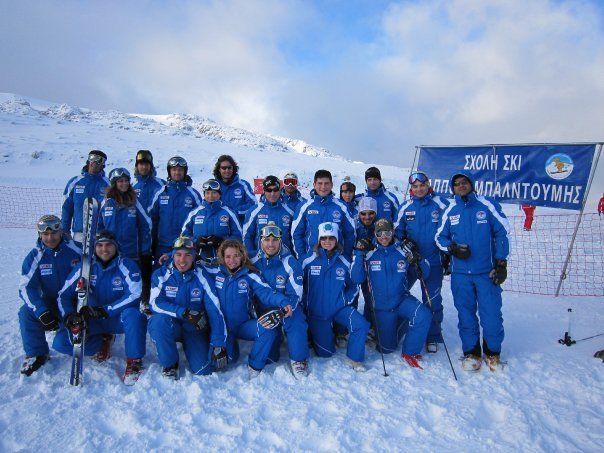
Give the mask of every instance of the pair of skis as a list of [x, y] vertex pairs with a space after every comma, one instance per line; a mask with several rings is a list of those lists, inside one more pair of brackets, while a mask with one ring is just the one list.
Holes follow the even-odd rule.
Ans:
[[[80, 276], [77, 283], [77, 299], [78, 299], [76, 312], [79, 313], [83, 307], [88, 304], [88, 300], [90, 288], [90, 274], [92, 259], [94, 252], [93, 248], [99, 216], [99, 203], [97, 199], [90, 197], [85, 200], [83, 207], [83, 227], [82, 264]], [[86, 335], [86, 321], [78, 326], [74, 326], [71, 330], [72, 334], [73, 351], [70, 378], [70, 384], [76, 386], [82, 385], [84, 352]]]

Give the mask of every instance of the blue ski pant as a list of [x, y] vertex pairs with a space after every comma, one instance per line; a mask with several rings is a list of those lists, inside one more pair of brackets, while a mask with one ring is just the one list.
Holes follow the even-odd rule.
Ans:
[[[22, 305], [18, 313], [22, 342], [26, 357], [31, 357], [48, 355], [49, 348], [43, 326], [32, 310], [25, 305]], [[53, 348], [61, 353], [63, 348], [67, 354], [71, 354], [73, 349], [68, 337], [68, 333], [62, 323], [60, 323], [60, 328], [55, 334], [53, 341]], [[55, 314], [60, 318], [58, 311]], [[63, 347], [66, 343], [67, 347]]]
[[207, 328], [204, 332], [198, 330], [190, 323], [184, 320], [175, 318], [165, 314], [153, 314], [148, 321], [148, 328], [150, 336], [156, 347], [160, 364], [164, 369], [179, 362], [179, 355], [176, 342], [181, 342], [183, 346], [183, 350], [192, 373], [198, 375], [206, 375], [210, 374], [214, 371], [215, 367], [211, 360], [211, 350]]
[[345, 328], [349, 333], [349, 337], [347, 347], [347, 355], [351, 360], [359, 362], [364, 361], [365, 353], [365, 343], [370, 325], [368, 321], [355, 309], [351, 306], [346, 306], [340, 310], [331, 317], [326, 319], [320, 318], [309, 314], [308, 322], [310, 329], [315, 353], [320, 357], [331, 357], [336, 351], [333, 324], [334, 322]]
[[500, 352], [504, 336], [502, 309], [502, 290], [500, 286], [493, 284], [487, 273], [475, 275], [452, 273], [451, 286], [455, 306], [458, 312], [458, 327], [464, 353], [471, 352], [480, 341], [480, 334], [479, 321], [483, 331], [483, 337], [492, 352]]
[[240, 352], [239, 351], [238, 339], [253, 341], [253, 345], [248, 357], [248, 364], [255, 369], [262, 370], [265, 366], [274, 343], [277, 338], [278, 333], [277, 329], [267, 330], [259, 324], [256, 319], [250, 319], [236, 326], [227, 326], [228, 332], [226, 344], [229, 360], [234, 363], [239, 359]]
[[391, 353], [396, 350], [400, 339], [400, 335], [404, 332], [404, 338], [402, 348], [402, 354], [415, 355], [420, 354], [427, 337], [431, 324], [432, 314], [428, 307], [409, 294], [394, 310], [390, 311], [376, 310], [376, 325], [379, 332], [379, 341], [377, 341], [377, 347], [378, 351], [382, 350], [385, 353]]
[[[443, 319], [443, 301], [441, 293], [443, 277], [443, 269], [441, 263], [430, 263], [430, 272], [428, 276], [423, 278], [430, 297], [432, 317], [432, 322], [428, 333], [427, 342], [443, 342], [441, 327]], [[418, 280], [417, 270], [411, 265], [407, 273], [408, 283], [408, 287], [410, 290]], [[422, 285], [421, 290], [423, 303], [427, 306], [428, 300]], [[417, 283], [421, 285], [422, 282]]]
[[280, 348], [283, 338], [282, 330], [287, 337], [287, 346], [290, 359], [296, 361], [303, 361], [309, 358], [310, 354], [308, 344], [308, 326], [302, 307], [298, 306], [290, 317], [283, 319], [281, 332], [281, 327], [277, 327], [278, 337], [273, 346], [268, 359], [272, 362], [278, 362], [280, 354]]

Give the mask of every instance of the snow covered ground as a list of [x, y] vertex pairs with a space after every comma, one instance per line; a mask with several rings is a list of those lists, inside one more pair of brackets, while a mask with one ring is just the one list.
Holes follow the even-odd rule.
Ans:
[[[154, 345], [148, 340], [145, 372], [135, 387], [124, 387], [119, 378], [125, 364], [122, 337], [114, 343], [112, 359], [103, 364], [85, 362], [85, 386], [76, 389], [67, 384], [71, 358], [52, 353], [52, 360], [30, 377], [20, 377], [19, 368], [23, 355], [16, 314], [20, 306], [17, 290], [22, 260], [37, 238], [33, 229], [0, 229], [0, 297], [0, 416], [0, 451], [130, 451], [193, 448], [197, 450], [306, 451], [602, 451], [604, 444], [604, 363], [591, 357], [596, 349], [604, 349], [604, 336], [566, 347], [557, 343], [567, 328], [567, 307], [573, 307], [572, 337], [578, 339], [603, 332], [604, 322], [603, 299], [596, 297], [550, 297], [504, 293], [504, 316], [506, 332], [503, 354], [509, 366], [497, 375], [484, 370], [472, 375], [460, 370], [458, 359], [461, 353], [452, 299], [445, 281], [445, 310], [444, 333], [459, 381], [455, 382], [444, 350], [425, 358], [425, 371], [410, 369], [395, 355], [385, 356], [389, 377], [384, 377], [379, 353], [367, 348], [368, 372], [358, 374], [347, 367], [342, 349], [331, 359], [311, 358], [311, 373], [306, 381], [295, 381], [288, 368], [284, 347], [280, 364], [270, 365], [259, 379], [248, 382], [244, 359], [222, 373], [200, 378], [187, 372], [179, 382], [168, 382], [161, 376]], [[350, 162], [324, 154], [307, 154], [287, 147], [288, 139], [279, 139], [285, 147], [257, 146], [263, 139], [237, 131], [237, 140], [231, 140], [225, 127], [218, 138], [163, 124], [156, 125], [147, 117], [126, 118], [117, 112], [67, 115], [45, 114], [6, 95], [0, 99], [0, 184], [9, 185], [24, 181], [40, 187], [62, 187], [68, 177], [78, 173], [90, 148], [101, 148], [109, 154], [108, 168], [120, 165], [130, 167], [137, 148], [152, 149], [162, 177], [166, 160], [176, 153], [188, 158], [194, 179], [199, 183], [209, 176], [216, 156], [228, 152], [239, 162], [245, 179], [295, 169], [308, 185], [316, 168], [332, 169], [337, 182], [348, 174], [360, 187], [367, 164]], [[403, 168], [379, 166], [388, 185], [401, 185], [407, 174]], [[78, 110], [66, 107], [50, 109], [65, 112]]]

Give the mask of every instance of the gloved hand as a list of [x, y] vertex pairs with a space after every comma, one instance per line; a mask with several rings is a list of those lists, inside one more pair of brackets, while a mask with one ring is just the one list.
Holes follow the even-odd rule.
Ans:
[[59, 329], [59, 320], [54, 314], [49, 311], [44, 311], [38, 318], [43, 326], [45, 331], [55, 331]]
[[207, 320], [204, 312], [200, 312], [186, 308], [183, 314], [183, 319], [193, 325], [199, 330], [203, 330], [207, 324]]
[[471, 254], [469, 246], [466, 244], [458, 244], [454, 242], [448, 246], [449, 253], [459, 259], [465, 259], [469, 258]]
[[216, 362], [216, 365], [217, 369], [225, 368], [228, 363], [228, 357], [226, 349], [223, 347], [214, 347], [212, 354], [212, 360]]
[[210, 236], [206, 236], [206, 244], [216, 249], [218, 248], [223, 241], [223, 238], [220, 237], [215, 235], [208, 235]]
[[376, 248], [376, 246], [370, 238], [365, 238], [358, 240], [355, 245], [354, 249], [366, 253]]
[[412, 240], [406, 238], [401, 241], [401, 248], [404, 253], [407, 260], [411, 265], [415, 265], [421, 261], [421, 256], [418, 251], [417, 246]]
[[497, 260], [494, 267], [489, 274], [490, 278], [495, 285], [500, 285], [506, 280], [507, 276], [507, 260]]
[[139, 309], [142, 314], [148, 317], [152, 315], [153, 314], [149, 304], [148, 302], [146, 303], [142, 301], [141, 301], [139, 305]]
[[64, 321], [66, 327], [73, 331], [74, 329], [78, 329], [84, 326], [85, 324], [85, 318], [80, 314], [76, 313], [72, 313], [72, 314], [67, 315]]
[[80, 309], [80, 313], [86, 320], [94, 318], [102, 319], [106, 319], [109, 317], [107, 312], [103, 308], [86, 305]]

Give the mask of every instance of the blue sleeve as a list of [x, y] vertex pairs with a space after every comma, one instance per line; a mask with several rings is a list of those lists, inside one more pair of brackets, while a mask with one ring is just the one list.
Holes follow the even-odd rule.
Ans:
[[205, 292], [204, 299], [204, 306], [209, 319], [211, 334], [211, 344], [215, 347], [224, 347], [226, 343], [226, 324], [220, 308], [220, 303], [219, 298], [215, 290], [214, 284], [206, 271], [202, 270], [199, 277]]
[[284, 266], [288, 276], [286, 285], [285, 294], [290, 297], [290, 300], [296, 300], [296, 304], [291, 304], [294, 311], [302, 301], [303, 291], [303, 272], [299, 263], [290, 255], [285, 261]]
[[450, 207], [446, 209], [443, 215], [440, 220], [435, 236], [435, 241], [438, 248], [445, 253], [449, 253], [448, 246], [452, 243], [451, 236], [449, 216], [449, 213], [453, 205], [450, 205]]
[[185, 236], [193, 238], [193, 234], [194, 220], [195, 216], [199, 213], [199, 208], [192, 210], [186, 218], [181, 230], [180, 234], [181, 236]]
[[163, 314], [176, 318], [182, 319], [185, 308], [166, 297], [165, 290], [165, 282], [169, 276], [165, 276], [169, 269], [164, 266], [153, 272], [151, 282], [151, 288], [149, 304], [154, 313]]
[[306, 247], [305, 232], [306, 234], [306, 209], [300, 209], [292, 225], [292, 235], [294, 251], [297, 258], [300, 258], [307, 252]]
[[500, 204], [494, 200], [490, 200], [493, 204], [495, 208], [495, 213], [492, 213], [493, 222], [491, 224], [491, 229], [494, 239], [495, 252], [494, 257], [497, 260], [507, 260], [510, 250], [509, 234], [510, 228], [508, 220], [503, 212]]
[[349, 215], [345, 212], [345, 218], [342, 222], [344, 226], [343, 231], [343, 243], [344, 255], [349, 258], [352, 257], [353, 249], [356, 242], [356, 229], [354, 223]]
[[351, 278], [352, 282], [358, 285], [365, 281], [366, 277], [365, 262], [365, 253], [355, 249], [351, 269]]
[[405, 209], [399, 209], [397, 215], [394, 225], [395, 233], [395, 238], [403, 239], [407, 237], [406, 224], [404, 216]]
[[136, 202], [137, 214], [137, 222], [139, 245], [139, 250], [141, 255], [147, 255], [151, 254], [151, 220], [140, 203], [137, 198]]
[[263, 305], [272, 306], [283, 308], [288, 305], [295, 306], [297, 302], [292, 296], [288, 296], [282, 293], [277, 292], [268, 285], [260, 275], [249, 273], [247, 279], [254, 295], [259, 298]]
[[120, 258], [118, 265], [122, 278], [124, 287], [124, 293], [119, 299], [104, 307], [111, 318], [117, 316], [125, 309], [129, 307], [139, 307], [142, 289], [140, 270], [137, 264], [133, 261]]
[[250, 252], [250, 256], [254, 255], [257, 248], [256, 234], [257, 234], [256, 216], [255, 209], [251, 207], [246, 213], [244, 221], [243, 232], [243, 242], [246, 248]]
[[27, 256], [22, 264], [21, 279], [19, 287], [19, 296], [23, 301], [34, 313], [38, 317], [44, 312], [49, 310], [41, 296], [41, 282], [39, 266], [39, 262], [42, 256], [42, 252], [37, 249], [33, 249]]
[[344, 290], [344, 294], [346, 301], [346, 305], [352, 305], [359, 291], [358, 285], [351, 280], [350, 271], [348, 270], [346, 277], [346, 284]]
[[77, 178], [77, 176], [70, 179], [67, 184], [64, 191], [64, 201], [62, 207], [62, 214], [61, 218], [62, 222], [62, 228], [64, 232], [69, 234], [71, 231], [72, 219], [73, 221], [74, 208], [73, 191], [71, 187], [72, 182]]
[[76, 285], [81, 273], [81, 268], [82, 264], [81, 262], [76, 266], [74, 267], [65, 282], [58, 294], [58, 306], [63, 318], [76, 311], [77, 307]]
[[250, 184], [245, 180], [240, 179], [240, 183], [242, 184], [245, 195], [246, 201], [239, 206], [239, 210], [237, 214], [243, 215], [245, 212], [257, 204], [257, 200], [252, 189]]

